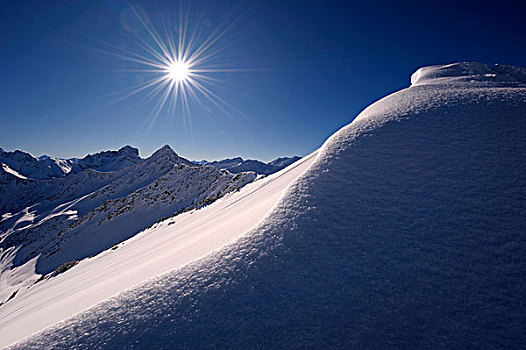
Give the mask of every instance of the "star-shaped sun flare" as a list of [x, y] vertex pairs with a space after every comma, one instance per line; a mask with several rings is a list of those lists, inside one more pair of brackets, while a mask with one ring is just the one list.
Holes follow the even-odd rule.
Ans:
[[225, 51], [225, 47], [221, 44], [221, 40], [232, 27], [237, 20], [228, 20], [226, 25], [220, 25], [207, 36], [203, 35], [202, 25], [199, 30], [189, 31], [188, 10], [179, 9], [178, 26], [165, 26], [159, 29], [154, 26], [144, 11], [137, 7], [131, 7], [131, 13], [135, 16], [143, 30], [141, 35], [136, 35], [139, 51], [112, 45], [110, 53], [132, 63], [134, 67], [128, 71], [143, 74], [145, 78], [137, 85], [130, 87], [122, 94], [120, 99], [124, 99], [140, 93], [148, 101], [154, 100], [154, 107], [151, 115], [154, 121], [162, 109], [168, 105], [170, 113], [175, 114], [178, 106], [182, 106], [183, 113], [189, 114], [189, 101], [191, 100], [204, 107], [204, 102], [209, 102], [227, 114], [231, 111], [240, 112], [220, 97], [211, 87], [216, 86], [219, 80], [212, 75], [216, 73], [246, 71], [246, 69], [233, 69], [222, 64], [217, 60], [218, 54]]

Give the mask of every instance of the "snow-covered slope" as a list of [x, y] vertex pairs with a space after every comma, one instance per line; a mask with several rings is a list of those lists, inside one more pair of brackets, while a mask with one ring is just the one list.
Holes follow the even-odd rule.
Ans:
[[[82, 263], [56, 278], [36, 285], [27, 294], [0, 307], [0, 338], [3, 345], [20, 339], [58, 320], [64, 321], [12, 347], [17, 349], [50, 348], [104, 349], [137, 348], [414, 348], [522, 348], [526, 346], [524, 327], [526, 276], [526, 255], [524, 235], [526, 228], [526, 85], [521, 68], [501, 66], [489, 67], [482, 64], [464, 63], [423, 68], [414, 74], [411, 87], [388, 96], [367, 108], [350, 124], [329, 138], [315, 157], [300, 161], [302, 172], [291, 174], [295, 164], [205, 208], [153, 228], [96, 260]], [[180, 267], [108, 299], [68, 320], [63, 318], [92, 303], [82, 301], [88, 296], [93, 303], [170, 267]], [[263, 208], [251, 208], [265, 198], [276, 204]], [[114, 285], [130, 276], [137, 278], [119, 289]], [[199, 260], [195, 259], [237, 238], [234, 242]], [[128, 269], [121, 261], [124, 256], [138, 264]], [[259, 220], [242, 220], [251, 213], [265, 219], [253, 227]]]
[[[0, 163], [1, 168], [0, 171], [3, 174], [11, 174], [8, 176], [2, 176], [3, 179], [6, 179], [6, 183], [11, 182], [11, 180], [20, 179], [24, 180], [28, 178], [24, 176], [15, 170], [11, 168], [6, 164], [2, 163]], [[11, 176], [15, 176], [11, 178], [8, 177]]]

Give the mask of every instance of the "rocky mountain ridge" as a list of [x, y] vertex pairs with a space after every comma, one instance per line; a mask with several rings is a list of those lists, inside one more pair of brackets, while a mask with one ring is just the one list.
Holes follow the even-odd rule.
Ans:
[[[168, 217], [209, 204], [230, 192], [237, 190], [256, 179], [257, 173], [248, 171], [236, 174], [210, 166], [197, 165], [178, 155], [168, 146], [164, 146], [145, 159], [139, 158], [137, 149], [127, 146], [117, 151], [109, 151], [87, 156], [74, 164], [76, 170], [60, 176], [39, 179], [26, 177], [19, 172], [29, 175], [44, 174], [33, 171], [43, 162], [52, 158], [40, 160], [24, 152], [19, 151], [2, 153], [14, 169], [7, 165], [0, 169], [0, 272], [1, 282], [0, 302], [5, 302], [9, 296], [23, 285], [31, 285], [42, 276], [49, 276], [63, 265], [97, 254], [125, 240], [163, 218]], [[31, 280], [20, 281], [16, 279], [17, 271], [31, 263], [35, 273]]]

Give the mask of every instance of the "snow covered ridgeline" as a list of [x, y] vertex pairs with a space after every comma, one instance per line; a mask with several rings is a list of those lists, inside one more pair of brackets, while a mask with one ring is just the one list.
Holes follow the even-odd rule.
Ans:
[[[523, 348], [526, 344], [523, 330], [526, 259], [523, 234], [526, 230], [526, 176], [523, 170], [526, 159], [526, 85], [520, 74], [524, 69], [504, 66], [492, 67], [493, 74], [482, 64], [464, 63], [424, 68], [435, 75], [413, 80], [413, 86], [388, 96], [367, 108], [350, 124], [331, 137], [320, 150], [317, 160], [296, 180], [262, 223], [238, 240], [200, 261], [188, 260], [187, 265], [127, 291], [12, 347], [16, 349], [59, 348], [250, 348]], [[223, 221], [221, 202], [216, 203], [183, 219], [186, 225], [208, 225], [207, 217]], [[8, 302], [9, 316], [0, 307], [0, 318], [12, 320], [0, 326], [0, 337], [13, 334], [12, 321], [29, 319]], [[169, 232], [175, 225], [151, 230], [152, 237]], [[258, 201], [268, 195], [271, 185], [260, 187]], [[249, 201], [239, 213], [240, 217], [250, 213]], [[186, 249], [200, 249], [201, 241]], [[238, 201], [233, 194], [228, 203]]]
[[[50, 179], [78, 173], [87, 169], [92, 169], [101, 172], [106, 172], [120, 170], [141, 161], [138, 149], [130, 146], [125, 146], [116, 151], [103, 151], [93, 155], [89, 154], [83, 158], [60, 159], [44, 155], [37, 158], [26, 152], [19, 150], [9, 152], [0, 148], [0, 184], [5, 184], [15, 180], [39, 180]], [[245, 171], [253, 171], [259, 174], [268, 175], [280, 170], [300, 159], [299, 156], [278, 158], [270, 162], [266, 163], [256, 160], [245, 160], [240, 157], [215, 161], [207, 161], [189, 162], [198, 165], [209, 165], [221, 169], [226, 169], [233, 173], [237, 173]]]
[[0, 161], [7, 172], [12, 174], [22, 179], [35, 179], [39, 180], [55, 178], [78, 173], [85, 169], [92, 169], [103, 172], [118, 170], [136, 163], [141, 160], [138, 153], [138, 149], [126, 145], [117, 151], [105, 151], [92, 155], [88, 155], [81, 159], [74, 158], [70, 159], [59, 159], [44, 155], [37, 158], [26, 152], [18, 150], [11, 152], [7, 152], [0, 148]]
[[428, 84], [456, 84], [465, 82], [472, 83], [480, 82], [495, 83], [501, 83], [513, 86], [524, 84], [526, 80], [526, 69], [524, 68], [497, 64], [490, 66], [483, 63], [473, 62], [465, 62], [463, 63], [458, 63], [425, 67], [418, 70], [411, 76], [411, 84], [414, 86]]

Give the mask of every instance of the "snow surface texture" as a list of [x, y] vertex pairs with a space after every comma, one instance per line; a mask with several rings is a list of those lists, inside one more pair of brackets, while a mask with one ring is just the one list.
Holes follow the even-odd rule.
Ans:
[[[58, 349], [191, 348], [449, 348], [524, 348], [526, 344], [525, 320], [526, 308], [526, 256], [524, 233], [526, 229], [526, 172], [526, 87], [523, 68], [500, 66], [490, 68], [482, 64], [463, 63], [423, 68], [413, 75], [412, 86], [374, 103], [324, 144], [310, 168], [297, 178], [264, 221], [231, 244], [206, 257], [130, 289], [11, 347], [15, 349], [54, 348]], [[0, 319], [28, 320], [32, 316], [8, 303], [9, 311], [0, 310]], [[11, 335], [10, 320], [0, 324], [0, 340]], [[203, 210], [214, 210], [217, 220], [227, 220], [217, 202]], [[201, 241], [186, 249], [200, 248]]]

